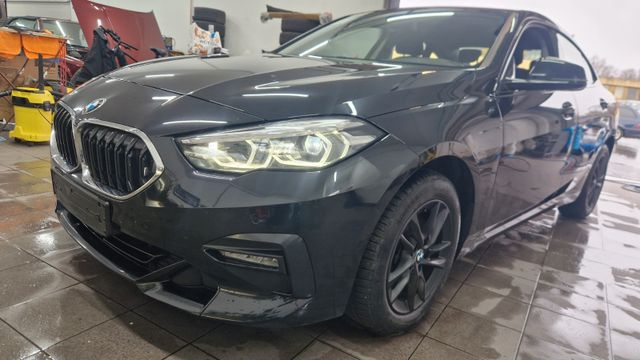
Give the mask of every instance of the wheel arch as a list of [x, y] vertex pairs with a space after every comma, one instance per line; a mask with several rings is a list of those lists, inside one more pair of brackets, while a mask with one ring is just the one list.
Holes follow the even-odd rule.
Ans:
[[453, 183], [460, 201], [461, 217], [460, 240], [457, 251], [459, 253], [463, 246], [464, 242], [469, 236], [471, 231], [475, 213], [476, 198], [477, 190], [476, 188], [477, 182], [473, 174], [479, 173], [478, 168], [469, 149], [463, 144], [455, 142], [448, 142], [439, 144], [428, 149], [420, 155], [421, 160], [420, 164], [404, 182], [400, 189], [404, 188], [428, 171], [434, 171], [444, 176]]

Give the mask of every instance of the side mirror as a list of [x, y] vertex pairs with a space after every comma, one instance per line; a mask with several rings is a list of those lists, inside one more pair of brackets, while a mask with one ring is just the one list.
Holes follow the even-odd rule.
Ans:
[[518, 90], [550, 91], [559, 90], [580, 90], [586, 87], [587, 81], [584, 67], [555, 58], [551, 57], [545, 57], [533, 63], [527, 79], [506, 79], [502, 82], [504, 88], [511, 91]]

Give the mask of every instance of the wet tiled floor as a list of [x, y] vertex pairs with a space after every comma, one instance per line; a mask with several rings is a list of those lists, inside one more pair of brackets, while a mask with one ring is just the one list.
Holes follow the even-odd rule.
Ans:
[[[194, 317], [145, 297], [131, 284], [108, 271], [83, 251], [64, 233], [54, 215], [47, 146], [26, 147], [5, 141], [0, 143], [0, 359], [153, 359], [370, 359], [640, 359], [640, 194], [624, 190], [620, 184], [608, 182], [595, 213], [583, 222], [563, 219], [554, 211], [546, 213], [493, 240], [482, 248], [457, 262], [450, 279], [422, 323], [406, 335], [387, 338], [375, 337], [349, 326], [341, 319], [302, 328], [270, 330], [243, 327]], [[624, 178], [626, 162], [639, 169], [638, 151], [640, 140], [625, 140], [612, 159], [612, 170]]]

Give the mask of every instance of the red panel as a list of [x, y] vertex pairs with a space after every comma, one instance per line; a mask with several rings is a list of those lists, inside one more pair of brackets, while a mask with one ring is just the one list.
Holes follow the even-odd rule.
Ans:
[[[93, 40], [93, 30], [101, 25], [106, 28], [113, 30], [120, 36], [122, 40], [134, 46], [140, 50], [136, 51], [130, 50], [124, 50], [130, 55], [138, 61], [152, 59], [155, 57], [150, 48], [157, 48], [164, 49], [165, 47], [159, 27], [153, 12], [146, 13], [128, 10], [101, 4], [86, 0], [72, 0], [73, 7], [79, 22], [90, 46]], [[132, 62], [129, 58], [128, 63]]]

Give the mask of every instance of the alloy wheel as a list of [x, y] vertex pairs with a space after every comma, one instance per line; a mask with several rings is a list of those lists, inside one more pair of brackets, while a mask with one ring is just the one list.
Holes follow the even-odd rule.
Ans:
[[428, 293], [436, 288], [444, 276], [452, 258], [451, 252], [455, 250], [452, 245], [453, 236], [451, 214], [449, 207], [441, 200], [431, 200], [415, 211], [403, 227], [395, 243], [395, 248], [387, 274], [387, 301], [393, 311], [400, 314], [408, 314], [420, 308], [429, 298]]
[[588, 186], [587, 193], [587, 204], [589, 208], [593, 208], [598, 200], [601, 191], [605, 180], [608, 160], [607, 157], [599, 156], [593, 166], [592, 172], [590, 178], [587, 185]]

